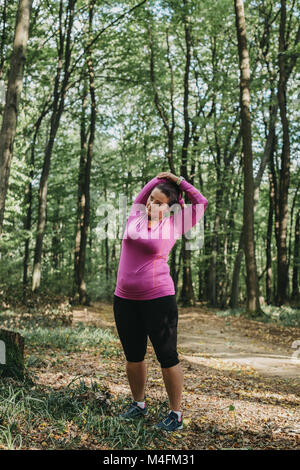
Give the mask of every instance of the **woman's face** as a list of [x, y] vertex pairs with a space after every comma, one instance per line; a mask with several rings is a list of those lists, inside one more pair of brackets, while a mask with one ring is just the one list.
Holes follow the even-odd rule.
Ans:
[[154, 188], [149, 196], [147, 201], [146, 204], [146, 208], [148, 216], [148, 219], [157, 220], [161, 220], [165, 213], [167, 213], [170, 209], [168, 204], [169, 198], [161, 191], [157, 188]]

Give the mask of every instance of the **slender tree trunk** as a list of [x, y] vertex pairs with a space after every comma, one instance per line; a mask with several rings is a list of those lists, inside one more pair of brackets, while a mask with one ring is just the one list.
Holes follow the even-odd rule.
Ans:
[[182, 287], [180, 292], [179, 303], [183, 306], [195, 305], [195, 298], [193, 286], [191, 281], [192, 277], [191, 268], [191, 257], [190, 250], [186, 250], [184, 236], [182, 238], [182, 259], [183, 263], [182, 268]]
[[229, 245], [229, 252], [233, 258], [235, 253], [235, 259], [233, 274], [230, 280], [231, 283], [230, 292], [228, 292], [228, 298], [227, 303], [229, 307], [234, 308], [238, 308], [239, 281], [240, 273], [240, 264], [238, 272], [236, 269], [236, 260], [239, 259], [239, 253], [244, 251], [240, 247], [241, 235], [240, 237], [239, 246], [237, 251], [235, 252], [235, 242], [234, 235], [236, 231], [236, 225], [235, 220], [238, 209], [238, 202], [240, 199], [242, 191], [242, 179], [240, 173], [242, 171], [242, 162], [240, 162], [239, 170], [237, 174], [238, 175], [234, 175], [235, 170], [232, 164], [232, 179], [236, 178], [238, 183], [238, 187], [233, 189], [233, 194], [237, 194], [237, 195], [231, 206], [229, 218], [229, 230], [230, 234]]
[[[31, 149], [31, 153], [30, 166], [31, 166], [30, 173], [30, 181], [27, 186], [25, 190], [24, 204], [27, 209], [26, 219], [24, 221], [24, 229], [28, 231], [32, 230], [31, 229], [32, 209], [32, 182], [34, 175], [34, 166], [35, 160], [34, 155], [36, 138], [38, 131], [40, 125], [36, 126], [36, 127], [32, 145]], [[25, 296], [25, 294], [29, 272], [29, 246], [30, 238], [31, 237], [27, 236], [25, 241], [25, 245], [23, 267], [23, 292]], [[25, 297], [22, 299], [25, 300]]]
[[[76, 241], [77, 249], [79, 245], [79, 255], [76, 259], [75, 270], [77, 274], [76, 277], [79, 296], [79, 303], [85, 305], [89, 305], [90, 301], [86, 290], [85, 275], [86, 248], [90, 219], [90, 181], [91, 165], [93, 153], [93, 148], [95, 136], [96, 118], [95, 76], [94, 71], [91, 47], [87, 47], [87, 65], [89, 80], [90, 106], [91, 107], [90, 116], [90, 127], [88, 143], [86, 154], [86, 158], [84, 157], [85, 151], [85, 141], [86, 137], [85, 128], [84, 126], [82, 136], [83, 137], [82, 154], [83, 158], [81, 164], [80, 171], [79, 194], [79, 210], [78, 219], [80, 222], [80, 230], [77, 231]], [[95, 1], [91, 1], [89, 11], [89, 33], [88, 42], [91, 43], [93, 33], [92, 29]], [[83, 113], [83, 121], [86, 119]]]
[[174, 75], [173, 68], [170, 56], [169, 38], [168, 27], [166, 31], [167, 52], [167, 56], [168, 64], [170, 72], [170, 93], [171, 115], [171, 123], [168, 127], [167, 133], [168, 135], [168, 147], [167, 156], [170, 170], [172, 173], [172, 169], [174, 169], [173, 161], [174, 143], [175, 119], [174, 93]]
[[272, 301], [272, 241], [273, 225], [274, 203], [274, 192], [275, 194], [273, 176], [271, 170], [269, 173], [269, 205], [268, 224], [267, 229], [266, 252], [266, 303], [269, 305]]
[[295, 208], [297, 211], [297, 201], [299, 196], [300, 184], [300, 180], [299, 178], [298, 183], [296, 189], [293, 196], [290, 213], [290, 222], [289, 235], [288, 254], [288, 263], [289, 267], [291, 265], [292, 251], [292, 235], [294, 220], [294, 216]]
[[177, 267], [176, 260], [177, 244], [175, 243], [172, 249], [171, 254], [170, 269], [170, 273], [174, 283], [175, 292], [177, 293], [178, 288], [177, 290], [178, 279], [176, 265]]
[[[177, 296], [177, 294], [179, 289], [178, 285], [180, 270], [181, 270], [182, 260], [183, 259], [182, 254], [182, 243], [181, 246], [178, 258], [178, 262], [176, 264], [176, 260], [174, 261], [175, 265], [174, 270], [175, 274], [174, 279], [175, 292]], [[174, 246], [178, 246], [176, 243]], [[176, 268], [177, 265], [177, 270]]]
[[[278, 104], [274, 102], [274, 91], [272, 87], [271, 92], [270, 101], [269, 126], [263, 154], [257, 174], [255, 178], [254, 187], [254, 213], [258, 201], [259, 189], [264, 172], [267, 165], [274, 156], [270, 155], [274, 152], [275, 128], [278, 110]], [[232, 308], [236, 308], [238, 304], [239, 281], [240, 275], [240, 269], [244, 252], [243, 237], [244, 226], [241, 235], [234, 265], [234, 271], [232, 283], [232, 287], [230, 301], [230, 305]], [[270, 66], [267, 53], [270, 47], [269, 40], [268, 42], [269, 34], [267, 32], [265, 35], [261, 40], [261, 48], [265, 47], [264, 57], [268, 70], [270, 70]], [[265, 19], [266, 23], [265, 24], [266, 32], [269, 31], [272, 25], [272, 15], [266, 14]], [[271, 77], [273, 81], [275, 77]], [[275, 276], [274, 281], [275, 283]]]
[[[107, 283], [108, 283], [110, 271], [109, 261], [110, 255], [109, 257], [109, 252], [108, 233], [108, 223], [106, 223], [105, 226], [105, 238], [104, 242], [105, 246], [105, 278]], [[104, 185], [104, 198], [106, 204], [107, 202], [107, 185], [105, 180]]]
[[[230, 164], [239, 147], [239, 143], [241, 138], [241, 132], [239, 131], [233, 145], [230, 142], [235, 125], [233, 122], [231, 130], [228, 134], [226, 143], [223, 149], [220, 144], [219, 131], [219, 119], [217, 115], [216, 94], [212, 92], [211, 107], [208, 117], [212, 116], [213, 120], [213, 130], [212, 137], [213, 143], [206, 132], [206, 139], [215, 164], [216, 180], [215, 188], [216, 196], [215, 214], [213, 230], [209, 242], [211, 256], [209, 260], [208, 289], [208, 298], [211, 306], [225, 306], [227, 279], [226, 258], [223, 251], [226, 250], [227, 237], [223, 240], [220, 236], [220, 227], [225, 227], [227, 215], [223, 208], [229, 206], [231, 202], [224, 189], [227, 185], [226, 180], [229, 175]], [[213, 76], [212, 81], [217, 83], [218, 77], [217, 36], [211, 36], [211, 58], [212, 72]]]
[[27, 45], [29, 33], [30, 19], [32, 4], [32, 0], [21, 0], [19, 1], [14, 40], [9, 74], [6, 98], [0, 135], [0, 239], [2, 232], [5, 207], [5, 203], [8, 185], [15, 136], [16, 132], [19, 104], [21, 94]]
[[244, 225], [248, 229], [243, 231], [247, 277], [246, 275], [247, 293], [246, 312], [252, 316], [263, 315], [259, 301], [259, 289], [256, 264], [255, 252], [254, 229], [254, 191], [253, 168], [252, 143], [251, 132], [250, 105], [250, 91], [249, 87], [250, 81], [250, 67], [247, 46], [245, 21], [243, 0], [234, 0], [236, 19], [236, 25], [240, 67], [240, 94], [241, 116], [241, 123], [243, 147], [244, 169], [244, 209], [243, 213]]
[[[264, 150], [263, 156], [261, 161], [259, 169], [255, 178], [254, 189], [254, 213], [258, 200], [258, 192], [261, 182], [266, 166], [273, 158], [273, 154], [275, 147], [275, 126], [278, 108], [277, 104], [273, 105], [273, 93], [272, 91], [270, 102], [270, 111], [269, 128]], [[234, 264], [234, 270], [232, 282], [232, 286], [230, 300], [230, 304], [231, 308], [236, 308], [238, 304], [239, 281], [240, 275], [240, 267], [241, 267], [244, 250], [243, 240], [243, 236], [244, 226], [240, 236], [238, 251], [237, 249], [236, 258]]]
[[[32, 181], [34, 176], [35, 158], [35, 148], [37, 136], [43, 119], [49, 110], [49, 106], [48, 108], [46, 102], [44, 108], [35, 124], [34, 129], [34, 134], [31, 148], [30, 167], [30, 180], [25, 190], [24, 205], [27, 208], [26, 213], [26, 217], [24, 220], [24, 229], [29, 232], [31, 230], [32, 212]], [[26, 291], [26, 287], [28, 282], [29, 270], [29, 252], [30, 236], [27, 236], [25, 242], [24, 256], [23, 267], [23, 301], [25, 301]]]
[[[71, 33], [73, 24], [75, 0], [69, 0], [67, 10], [68, 19], [66, 45], [62, 31], [62, 22], [63, 2], [61, 0], [60, 5], [60, 12], [59, 17], [60, 27], [59, 31], [60, 39], [60, 47], [58, 59], [58, 64], [54, 87], [54, 94], [49, 139], [46, 145], [42, 173], [40, 182], [39, 193], [37, 232], [34, 257], [34, 262], [32, 282], [32, 291], [36, 291], [40, 288], [41, 272], [41, 264], [43, 241], [46, 225], [46, 216], [47, 200], [48, 182], [52, 152], [60, 121], [64, 108], [65, 97], [70, 76], [70, 70], [69, 70], [71, 55]], [[64, 71], [64, 76], [60, 88], [60, 79], [64, 49], [64, 45], [66, 50], [65, 54]]]
[[148, 35], [150, 54], [150, 78], [152, 86], [154, 102], [155, 106], [160, 117], [167, 134], [167, 154], [168, 164], [171, 172], [175, 174], [175, 169], [173, 159], [174, 137], [175, 123], [174, 94], [173, 71], [169, 50], [169, 42], [168, 31], [166, 32], [167, 36], [168, 58], [168, 63], [170, 71], [170, 93], [171, 115], [171, 123], [168, 122], [168, 118], [165, 112], [161, 103], [157, 88], [156, 80], [155, 67], [155, 59], [154, 48], [151, 25], [151, 18], [149, 17], [148, 31]]
[[298, 301], [300, 300], [299, 289], [299, 284], [300, 280], [299, 277], [300, 255], [300, 210], [298, 210], [296, 217], [295, 227], [294, 246], [293, 266], [292, 285], [292, 296], [291, 294], [292, 299]]
[[233, 308], [237, 308], [238, 306], [239, 301], [240, 283], [239, 284], [240, 277], [240, 273], [242, 261], [243, 256], [244, 252], [243, 236], [244, 232], [243, 227], [240, 233], [239, 242], [239, 243], [234, 263], [234, 266], [232, 278], [232, 282], [230, 302], [230, 307]]
[[[0, 79], [2, 78], [4, 67], [5, 60], [4, 51], [6, 33], [6, 29], [7, 9], [7, 0], [4, 0], [4, 3], [2, 9], [2, 19], [1, 17], [2, 30], [0, 42]], [[1, 115], [2, 113], [2, 103], [0, 103]]]
[[[188, 149], [190, 141], [189, 107], [189, 78], [191, 62], [191, 31], [188, 17], [185, 13], [184, 20], [186, 55], [185, 65], [184, 84], [183, 115], [184, 119], [184, 136], [182, 150], [180, 172], [181, 175], [188, 179], [187, 168]], [[184, 234], [182, 237], [182, 265], [183, 269], [182, 274], [182, 286], [179, 299], [180, 303], [185, 306], [194, 305], [196, 300], [192, 281], [191, 258], [191, 251], [186, 249], [186, 238]], [[187, 6], [187, 0], [184, 0], [184, 5]], [[192, 176], [191, 181], [194, 180]]]
[[[292, 35], [290, 30], [292, 23], [288, 21], [288, 29], [286, 32], [286, 3], [282, 1], [280, 11], [281, 15], [279, 33], [279, 79], [277, 89], [277, 97], [278, 105], [274, 105], [276, 111], [279, 106], [283, 138], [283, 142], [281, 156], [281, 169], [275, 168], [273, 157], [270, 160], [270, 167], [274, 189], [274, 197], [273, 206], [275, 210], [275, 223], [274, 227], [277, 250], [277, 276], [273, 276], [273, 288], [276, 293], [275, 301], [279, 306], [287, 296], [288, 278], [287, 244], [288, 202], [289, 174], [290, 160], [289, 125], [287, 117], [286, 100], [286, 93], [288, 80], [295, 66], [299, 54], [292, 52], [286, 54], [288, 47], [288, 38]], [[300, 25], [298, 27], [292, 47], [293, 51], [296, 51], [300, 40]], [[283, 272], [286, 272], [286, 279], [283, 279]], [[279, 183], [277, 180], [277, 173], [279, 173]], [[277, 285], [283, 280], [282, 286]]]
[[86, 112], [88, 89], [87, 81], [85, 77], [83, 82], [82, 103], [81, 111], [80, 132], [80, 156], [78, 178], [78, 186], [77, 209], [77, 218], [74, 253], [74, 287], [72, 295], [75, 299], [77, 290], [79, 300], [80, 283], [81, 285], [80, 274], [80, 256], [81, 234], [81, 228], [84, 224], [84, 201], [85, 203], [84, 194], [85, 168], [86, 164], [86, 153], [88, 132], [86, 128], [86, 123], [87, 119]]
[[[220, 228], [220, 212], [221, 208], [220, 205], [222, 202], [222, 191], [220, 188], [219, 183], [216, 190], [216, 214], [214, 222], [213, 232], [211, 235], [211, 255], [210, 259], [209, 280], [209, 287], [208, 285], [209, 293], [209, 304], [214, 307], [217, 306], [217, 262], [219, 242], [219, 237], [218, 233]], [[217, 176], [217, 181], [220, 177]]]
[[60, 223], [60, 197], [58, 196], [57, 200], [54, 202], [56, 202], [56, 206], [54, 212], [54, 216], [52, 234], [52, 245], [51, 249], [52, 253], [52, 267], [51, 271], [53, 272], [53, 267], [56, 273], [58, 269], [62, 267], [62, 262], [60, 267], [59, 265], [60, 263], [59, 257], [60, 259], [60, 243], [61, 241], [59, 233], [61, 228]]
[[285, 39], [286, 29], [286, 4], [285, 0], [281, 0], [281, 5], [280, 14], [281, 12], [279, 39], [279, 55], [278, 53], [279, 69], [278, 99], [283, 136], [283, 141], [281, 157], [281, 164], [279, 184], [279, 190], [280, 194], [279, 203], [279, 215], [278, 258], [278, 266], [277, 275], [278, 277], [276, 303], [279, 306], [285, 303], [287, 298], [288, 276], [287, 249], [287, 227], [289, 214], [288, 203], [288, 194], [290, 175], [290, 149], [289, 124], [287, 115], [286, 102], [287, 71], [286, 62], [286, 51], [287, 47]]

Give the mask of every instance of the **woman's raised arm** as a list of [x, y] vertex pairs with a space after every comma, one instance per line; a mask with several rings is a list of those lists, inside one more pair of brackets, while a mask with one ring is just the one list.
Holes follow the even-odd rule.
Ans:
[[137, 211], [141, 209], [143, 208], [139, 209], [138, 204], [145, 205], [149, 196], [154, 188], [154, 187], [163, 182], [165, 182], [169, 181], [168, 178], [159, 178], [156, 176], [147, 183], [136, 197], [131, 208], [130, 212], [130, 216], [132, 215], [136, 215]]
[[179, 236], [189, 231], [196, 223], [200, 221], [203, 216], [208, 204], [208, 200], [201, 194], [199, 190], [190, 183], [185, 180], [182, 180], [179, 186], [180, 189], [186, 193], [189, 200], [190, 200], [191, 204], [186, 206], [174, 214], [174, 223], [175, 229]]

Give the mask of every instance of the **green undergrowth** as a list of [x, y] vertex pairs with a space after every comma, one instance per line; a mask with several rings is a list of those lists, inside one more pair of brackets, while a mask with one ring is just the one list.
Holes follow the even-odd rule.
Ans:
[[[256, 321], [260, 321], [264, 322], [277, 324], [282, 326], [295, 327], [300, 327], [300, 309], [287, 306], [283, 306], [279, 307], [268, 305], [264, 305], [263, 310], [266, 316], [262, 320], [258, 317], [252, 317]], [[216, 315], [224, 317], [231, 316], [236, 317], [240, 317], [245, 315], [245, 308], [236, 308], [234, 309], [229, 309], [217, 311], [215, 313]]]
[[[121, 410], [129, 404], [129, 400], [121, 396], [113, 396], [106, 387], [96, 381], [92, 381], [88, 384], [79, 376], [71, 381], [68, 385], [57, 390], [27, 382], [22, 383], [9, 379], [0, 378], [0, 449], [8, 449], [12, 450], [33, 448], [40, 449], [86, 449], [91, 448], [124, 449], [142, 449], [171, 448], [170, 443], [159, 430], [154, 429], [151, 425], [152, 416], [129, 422], [121, 420], [118, 416]], [[157, 409], [151, 405], [151, 412], [162, 414], [167, 411], [167, 402], [163, 402]]]
[[44, 327], [35, 328], [28, 330], [18, 330], [18, 332], [24, 336], [26, 345], [50, 349], [59, 349], [69, 352], [82, 350], [89, 347], [95, 347], [105, 357], [120, 356], [120, 350], [118, 347], [118, 340], [117, 338], [110, 329], [104, 329], [94, 326], [85, 326], [79, 323], [73, 327], [42, 328]]
[[97, 355], [100, 362], [119, 361], [123, 354], [117, 337], [112, 329], [105, 329], [79, 322], [74, 325], [69, 325], [69, 320], [64, 321], [64, 313], [50, 309], [42, 319], [38, 312], [18, 315], [7, 310], [0, 313], [0, 320], [6, 321], [5, 328], [13, 330], [25, 337], [25, 373], [23, 381], [0, 376], [0, 449], [12, 450], [23, 449], [116, 449], [120, 450], [139, 449], [176, 449], [176, 445], [159, 430], [153, 428], [153, 424], [168, 412], [168, 401], [161, 402], [151, 401], [149, 416], [130, 422], [121, 420], [118, 415], [127, 408], [131, 401], [127, 394], [113, 394], [101, 378], [91, 379], [75, 372], [74, 377], [67, 385], [63, 384], [57, 388], [39, 383], [40, 372], [45, 373], [53, 366], [64, 372], [64, 365], [68, 360], [69, 353], [78, 355], [79, 363], [81, 353], [88, 350], [92, 354]]

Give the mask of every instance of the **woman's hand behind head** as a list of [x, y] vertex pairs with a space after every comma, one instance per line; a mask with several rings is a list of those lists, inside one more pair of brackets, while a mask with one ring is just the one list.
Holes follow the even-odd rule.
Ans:
[[157, 178], [163, 178], [163, 177], [167, 178], [171, 181], [175, 183], [177, 182], [178, 178], [177, 176], [169, 172], [160, 172], [159, 174], [158, 172]]

